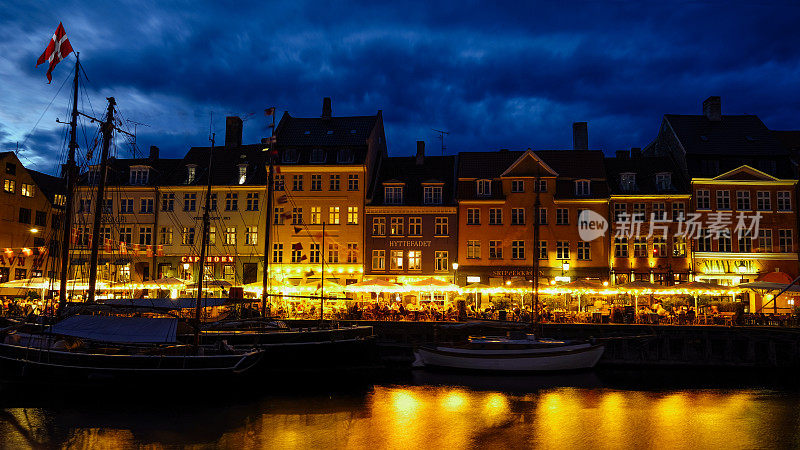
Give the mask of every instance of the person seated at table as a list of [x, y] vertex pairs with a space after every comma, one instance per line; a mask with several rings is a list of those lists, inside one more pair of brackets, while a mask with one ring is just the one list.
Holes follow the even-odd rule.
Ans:
[[663, 307], [661, 303], [657, 303], [659, 304], [656, 304], [656, 312], [660, 317], [664, 317], [669, 315], [669, 311], [664, 308]]

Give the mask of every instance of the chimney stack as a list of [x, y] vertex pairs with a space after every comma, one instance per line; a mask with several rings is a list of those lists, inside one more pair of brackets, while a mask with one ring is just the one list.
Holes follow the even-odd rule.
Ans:
[[243, 124], [242, 119], [236, 116], [228, 116], [226, 119], [225, 148], [239, 147], [242, 143], [242, 138]]
[[327, 119], [331, 118], [332, 116], [331, 98], [326, 96], [323, 100], [322, 118]]
[[158, 147], [153, 145], [154, 146], [150, 146], [149, 157], [150, 161], [155, 161], [159, 159], [159, 149]]
[[573, 150], [588, 150], [588, 126], [587, 122], [573, 122]]
[[424, 164], [425, 154], [425, 142], [423, 141], [417, 141], [416, 166], [417, 165], [422, 165]]
[[721, 121], [721, 97], [717, 96], [711, 96], [703, 102], [703, 114], [708, 120], [713, 121]]
[[616, 153], [616, 158], [620, 160], [627, 160], [629, 157], [630, 156], [629, 151], [625, 150], [617, 150]]
[[641, 148], [636, 147], [632, 147], [630, 151], [631, 157], [633, 159], [640, 159], [642, 156]]

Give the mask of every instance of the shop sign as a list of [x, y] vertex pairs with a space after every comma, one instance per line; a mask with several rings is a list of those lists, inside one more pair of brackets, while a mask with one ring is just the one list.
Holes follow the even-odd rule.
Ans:
[[517, 268], [510, 268], [508, 269], [495, 269], [490, 271], [489, 274], [490, 277], [531, 277], [533, 274], [533, 269]]
[[[233, 263], [235, 258], [234, 256], [209, 256], [205, 258], [207, 263]], [[194, 263], [200, 261], [200, 256], [181, 256], [181, 263]]]
[[433, 241], [427, 240], [389, 240], [389, 247], [430, 247], [432, 242]]
[[757, 273], [758, 269], [752, 260], [704, 260], [701, 265], [701, 272], [707, 274], [741, 273]]

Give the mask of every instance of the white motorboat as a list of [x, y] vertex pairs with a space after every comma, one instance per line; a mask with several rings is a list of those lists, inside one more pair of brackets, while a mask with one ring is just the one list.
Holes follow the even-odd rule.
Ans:
[[531, 334], [519, 339], [503, 337], [470, 337], [467, 343], [460, 345], [421, 346], [415, 352], [417, 366], [480, 371], [514, 372], [562, 371], [588, 369], [595, 366], [604, 352], [604, 345], [581, 341], [566, 341], [537, 339]]

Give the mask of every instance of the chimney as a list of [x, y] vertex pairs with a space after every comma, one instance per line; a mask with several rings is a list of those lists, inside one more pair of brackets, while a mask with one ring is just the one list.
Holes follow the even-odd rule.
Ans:
[[154, 146], [150, 146], [149, 157], [150, 161], [155, 161], [159, 159], [159, 149], [158, 147], [153, 145]]
[[642, 156], [641, 148], [636, 147], [632, 147], [630, 151], [631, 158], [634, 159], [640, 159]]
[[225, 148], [239, 147], [242, 143], [242, 138], [243, 124], [242, 119], [236, 116], [228, 116], [226, 119]]
[[616, 158], [622, 160], [627, 160], [629, 157], [630, 156], [629, 151], [625, 150], [619, 150], [615, 152], [616, 154]]
[[588, 150], [588, 127], [587, 122], [573, 122], [573, 150]]
[[417, 165], [422, 165], [424, 164], [425, 154], [425, 142], [423, 141], [417, 141], [416, 166]]
[[329, 97], [328, 97], [323, 98], [322, 118], [327, 119], [331, 118], [332, 116], [331, 98]]
[[713, 121], [721, 121], [721, 97], [717, 96], [711, 96], [703, 102], [703, 114], [708, 120]]

